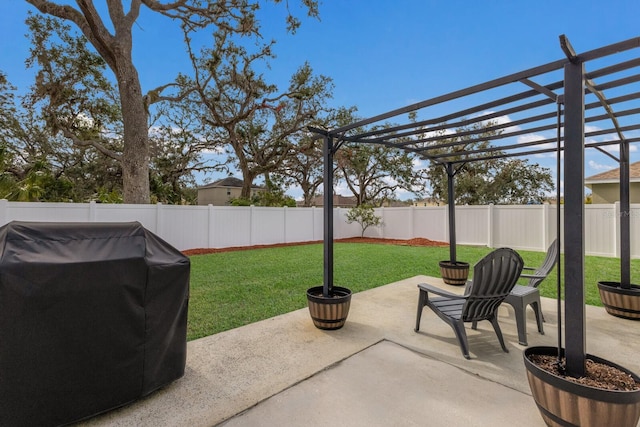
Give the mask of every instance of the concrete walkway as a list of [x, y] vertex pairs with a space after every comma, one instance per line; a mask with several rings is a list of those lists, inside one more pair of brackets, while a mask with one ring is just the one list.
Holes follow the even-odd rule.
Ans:
[[[529, 390], [512, 310], [509, 306], [500, 307], [500, 323], [509, 353], [503, 352], [489, 322], [479, 323], [477, 331], [467, 329], [472, 360], [464, 359], [451, 328], [430, 310], [425, 308], [419, 333], [413, 332], [418, 295], [417, 283], [428, 282], [459, 293], [461, 288], [444, 285], [439, 278], [418, 276], [354, 295], [347, 324], [338, 331], [323, 331], [314, 327], [306, 308], [212, 336], [189, 342], [185, 377], [140, 401], [79, 424], [85, 426], [281, 426], [489, 426], [544, 426]], [[587, 352], [623, 365], [634, 372], [640, 372], [640, 323], [610, 316], [602, 308], [587, 306]], [[528, 323], [529, 346], [543, 345], [556, 346], [556, 300], [542, 299], [546, 319], [544, 336], [537, 333], [532, 311]]]

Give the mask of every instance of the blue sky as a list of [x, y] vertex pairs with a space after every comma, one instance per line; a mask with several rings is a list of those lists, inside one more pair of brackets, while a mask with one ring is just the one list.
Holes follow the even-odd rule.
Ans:
[[[320, 20], [305, 19], [296, 36], [284, 32], [284, 8], [267, 6], [262, 24], [265, 39], [276, 38], [275, 58], [266, 74], [266, 79], [284, 87], [292, 73], [305, 61], [309, 61], [315, 72], [331, 77], [335, 85], [333, 106], [356, 106], [360, 117], [367, 117], [559, 59], [564, 58], [557, 37], [566, 33], [577, 52], [582, 52], [640, 35], [640, 0], [611, 0], [607, 1], [575, 0], [502, 1], [426, 0], [324, 0], [320, 6]], [[139, 21], [134, 40], [135, 57], [145, 91], [172, 80], [177, 73], [188, 70], [180, 33], [171, 22], [145, 12]], [[23, 67], [29, 50], [24, 22], [26, 11], [34, 9], [22, 0], [0, 0], [0, 68], [19, 89], [26, 90], [33, 78]], [[590, 176], [618, 165], [603, 154], [591, 150], [586, 153], [586, 175]], [[543, 166], [555, 168], [554, 159], [539, 159]], [[631, 153], [631, 162], [640, 160], [635, 149]], [[289, 0], [294, 12], [299, 9], [294, 0]]]

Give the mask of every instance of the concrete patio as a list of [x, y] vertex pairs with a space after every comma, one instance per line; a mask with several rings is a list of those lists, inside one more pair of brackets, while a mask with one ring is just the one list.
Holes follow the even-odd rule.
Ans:
[[[477, 332], [467, 328], [472, 360], [463, 358], [452, 329], [427, 308], [423, 313], [420, 333], [414, 333], [418, 282], [428, 282], [459, 293], [461, 288], [444, 285], [439, 278], [417, 276], [354, 295], [347, 324], [338, 331], [323, 331], [314, 327], [306, 308], [188, 343], [186, 374], [183, 378], [135, 403], [79, 424], [85, 426], [324, 426], [328, 425], [349, 426], [510, 426], [516, 423], [521, 427], [544, 425], [529, 390], [522, 360], [523, 346], [519, 345], [511, 306], [500, 307], [500, 323], [509, 353], [503, 352], [489, 322], [480, 322]], [[622, 365], [635, 372], [640, 372], [640, 336], [637, 322], [609, 316], [603, 308], [587, 306], [587, 351]], [[555, 346], [557, 342], [556, 300], [543, 298], [542, 304], [546, 319], [544, 336], [537, 333], [532, 311], [528, 321], [529, 346], [544, 345]]]

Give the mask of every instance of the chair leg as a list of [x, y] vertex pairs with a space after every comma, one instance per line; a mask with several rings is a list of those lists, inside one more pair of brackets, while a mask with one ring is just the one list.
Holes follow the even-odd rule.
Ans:
[[470, 359], [468, 342], [466, 333], [464, 325], [464, 322], [460, 321], [450, 323], [455, 333], [460, 345], [461, 351], [463, 355], [466, 359]]
[[419, 297], [417, 310], [416, 323], [414, 331], [417, 332], [419, 331], [421, 317], [425, 303], [428, 297], [427, 292], [420, 289], [419, 292]]
[[526, 306], [522, 303], [517, 304], [512, 304], [515, 314], [517, 328], [519, 344], [524, 346], [528, 345], [527, 341], [526, 318]]
[[472, 329], [475, 330], [477, 329], [477, 321], [474, 320], [472, 323]]
[[544, 331], [543, 327], [544, 317], [540, 307], [540, 303], [538, 302], [533, 302], [530, 304], [535, 314], [539, 333], [543, 335], [544, 335]]
[[490, 320], [492, 325], [493, 325], [495, 332], [498, 338], [503, 350], [508, 353], [509, 351], [505, 345], [501, 331], [500, 326], [499, 327], [497, 316], [493, 316]]

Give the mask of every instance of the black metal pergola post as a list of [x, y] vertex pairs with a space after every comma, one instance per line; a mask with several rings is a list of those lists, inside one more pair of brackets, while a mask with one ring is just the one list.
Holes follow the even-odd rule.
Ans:
[[449, 238], [450, 261], [454, 263], [457, 261], [456, 246], [456, 232], [455, 209], [455, 171], [452, 163], [446, 163], [445, 167], [447, 175], [448, 197], [448, 216]]
[[619, 235], [620, 255], [621, 266], [620, 264], [621, 280], [620, 284], [622, 288], [631, 288], [630, 259], [631, 259], [630, 238], [630, 195], [629, 144], [626, 139], [620, 142], [620, 201], [620, 231]]
[[564, 270], [565, 284], [565, 327], [567, 331], [565, 338], [566, 369], [568, 374], [576, 377], [584, 376], [586, 351], [585, 330], [584, 260], [585, 253], [584, 246], [584, 89], [584, 64], [578, 58], [566, 64], [564, 68], [565, 91], [564, 102], [564, 149], [565, 153], [564, 166], [564, 218], [565, 266]]
[[328, 299], [333, 285], [333, 228], [334, 224], [333, 211], [333, 138], [325, 134], [323, 148], [324, 176], [324, 193], [323, 200], [324, 204], [323, 239], [323, 257], [324, 261], [323, 286], [323, 296]]

